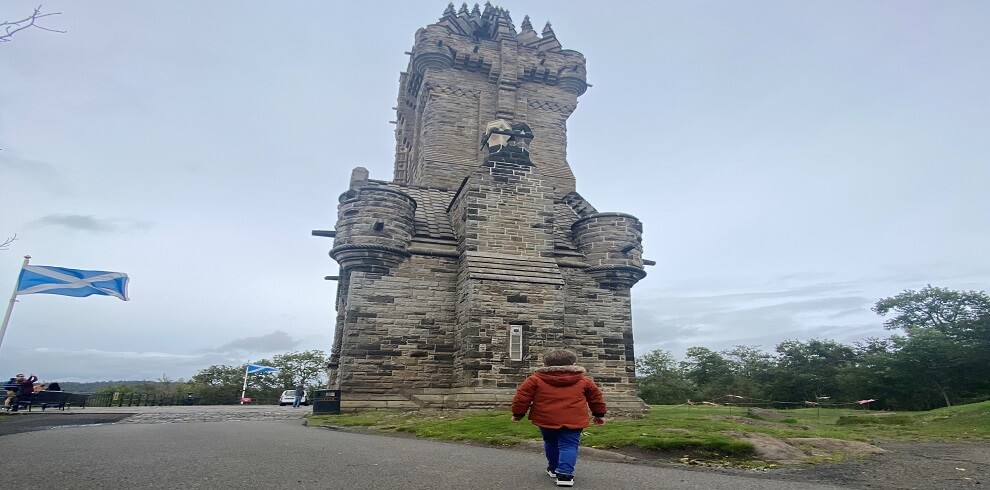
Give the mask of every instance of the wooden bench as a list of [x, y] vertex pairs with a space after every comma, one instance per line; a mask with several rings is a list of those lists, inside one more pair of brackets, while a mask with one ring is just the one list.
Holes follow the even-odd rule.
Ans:
[[[40, 407], [43, 411], [47, 408], [53, 407], [63, 411], [71, 398], [75, 394], [62, 391], [41, 391], [33, 393], [28, 397], [18, 397], [16, 402], [19, 408], [27, 408], [30, 412], [34, 406]], [[86, 401], [83, 398], [83, 403]]]

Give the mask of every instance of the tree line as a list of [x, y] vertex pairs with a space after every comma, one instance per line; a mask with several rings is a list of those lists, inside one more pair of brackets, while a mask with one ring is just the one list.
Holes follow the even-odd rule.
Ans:
[[[871, 399], [870, 408], [898, 410], [924, 410], [990, 399], [990, 297], [984, 291], [961, 291], [928, 286], [920, 290], [909, 290], [878, 301], [871, 310], [885, 318], [884, 327], [895, 332], [888, 339], [870, 338], [848, 345], [825, 339], [781, 341], [771, 353], [752, 346], [737, 346], [720, 352], [704, 347], [690, 347], [680, 362], [669, 351], [658, 349], [639, 357], [636, 362], [640, 398], [651, 404], [679, 404], [690, 402], [736, 403], [783, 407], [803, 406], [807, 403], [850, 404]], [[238, 403], [246, 365], [214, 365], [201, 370], [190, 379], [108, 383], [94, 393], [140, 393], [180, 397], [191, 395], [203, 404]], [[325, 385], [327, 354], [319, 349], [281, 354], [255, 363], [279, 368], [279, 372], [248, 375], [247, 395], [260, 403], [273, 403], [280, 392], [302, 384], [311, 389]], [[72, 390], [71, 383], [63, 383], [63, 389]]]
[[[214, 365], [201, 370], [188, 380], [172, 380], [164, 378], [154, 381], [135, 381], [105, 383], [92, 392], [97, 395], [118, 393], [123, 394], [138, 393], [150, 395], [167, 396], [182, 399], [192, 396], [198, 404], [232, 404], [239, 403], [244, 380], [246, 364], [236, 365]], [[323, 350], [307, 350], [276, 355], [269, 359], [262, 359], [253, 363], [278, 368], [278, 372], [248, 375], [246, 395], [258, 403], [275, 403], [281, 392], [302, 384], [309, 390], [323, 386], [326, 382], [326, 365], [329, 359]], [[62, 383], [64, 390], [71, 391], [76, 388], [73, 383]]]
[[690, 402], [738, 403], [784, 407], [814, 404], [851, 404], [871, 399], [870, 408], [898, 410], [924, 410], [990, 399], [990, 297], [984, 291], [959, 291], [929, 286], [919, 290], [907, 290], [895, 296], [881, 299], [871, 309], [885, 318], [884, 327], [896, 332], [887, 339], [873, 338], [847, 345], [830, 340], [816, 339], [805, 341], [789, 340], [778, 344], [772, 353], [747, 345], [721, 351], [700, 347], [688, 348], [684, 361], [677, 361], [668, 350], [654, 350], [638, 358], [636, 362], [640, 397], [649, 404], [680, 404]]

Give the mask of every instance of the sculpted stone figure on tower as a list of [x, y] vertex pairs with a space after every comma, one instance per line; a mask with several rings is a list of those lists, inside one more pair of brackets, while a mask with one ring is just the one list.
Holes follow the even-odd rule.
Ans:
[[599, 212], [575, 191], [575, 179], [566, 160], [566, 121], [587, 88], [584, 55], [562, 48], [549, 23], [538, 35], [526, 17], [517, 33], [507, 10], [489, 5], [456, 11], [451, 3], [437, 22], [417, 31], [407, 70], [401, 74], [396, 123], [396, 154], [393, 181], [371, 180], [365, 168], [354, 169], [348, 190], [340, 196], [336, 231], [318, 234], [335, 237], [331, 255], [339, 264], [336, 328], [330, 362], [332, 386], [341, 389], [343, 408], [486, 407], [508, 404], [515, 386], [540, 364], [540, 354], [553, 347], [574, 349], [615, 408], [640, 409], [646, 406], [636, 397], [630, 288], [645, 275], [641, 241], [642, 225], [633, 215]]

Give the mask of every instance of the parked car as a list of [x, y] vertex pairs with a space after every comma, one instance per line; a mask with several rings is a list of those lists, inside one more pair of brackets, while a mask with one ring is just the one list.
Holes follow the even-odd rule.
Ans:
[[[283, 391], [279, 399], [279, 406], [292, 405], [295, 400], [295, 389], [292, 389]], [[301, 405], [309, 406], [309, 401], [307, 395], [305, 392], [301, 400]]]

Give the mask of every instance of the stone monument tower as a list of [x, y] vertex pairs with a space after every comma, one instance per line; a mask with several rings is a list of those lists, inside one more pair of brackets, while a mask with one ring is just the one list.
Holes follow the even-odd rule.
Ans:
[[517, 32], [507, 10], [491, 6], [455, 9], [452, 3], [437, 22], [417, 31], [407, 70], [400, 75], [396, 125], [396, 154], [392, 181], [370, 179], [366, 168], [353, 170], [349, 189], [340, 196], [335, 230], [313, 233], [335, 238], [329, 255], [339, 263], [336, 328], [330, 363], [331, 386], [341, 389], [344, 409], [437, 407], [450, 408], [492, 407], [509, 404], [516, 385], [541, 364], [542, 353], [551, 348], [571, 348], [605, 393], [611, 408], [641, 409], [645, 405], [636, 397], [630, 288], [645, 276], [640, 221], [629, 214], [598, 211], [575, 191], [575, 178], [566, 160], [566, 122], [587, 87], [584, 55], [562, 47], [548, 22], [539, 35], [526, 17]]

